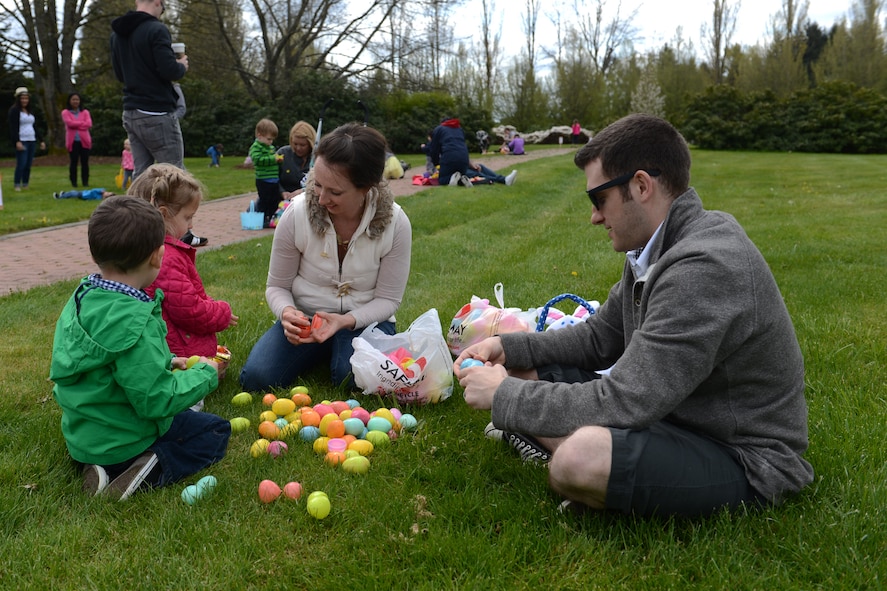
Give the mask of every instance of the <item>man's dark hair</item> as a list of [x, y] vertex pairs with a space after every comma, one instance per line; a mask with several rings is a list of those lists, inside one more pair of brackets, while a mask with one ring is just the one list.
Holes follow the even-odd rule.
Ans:
[[134, 196], [121, 195], [110, 197], [101, 202], [91, 215], [88, 225], [88, 240], [91, 256], [98, 266], [103, 269], [111, 268], [123, 272], [128, 272], [142, 264], [164, 243], [165, 227], [163, 218], [159, 210], [146, 201]]
[[602, 172], [610, 179], [639, 170], [660, 170], [659, 182], [672, 197], [677, 197], [689, 188], [691, 159], [689, 149], [684, 138], [669, 122], [654, 116], [643, 114], [632, 114], [616, 121], [597, 134], [575, 154], [574, 161], [578, 168], [583, 170], [593, 161], [600, 160]]

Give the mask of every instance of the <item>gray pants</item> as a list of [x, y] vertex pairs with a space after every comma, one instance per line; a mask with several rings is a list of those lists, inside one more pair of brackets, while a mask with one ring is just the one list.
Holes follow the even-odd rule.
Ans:
[[147, 114], [136, 110], [124, 110], [122, 119], [123, 126], [127, 133], [130, 141], [134, 164], [134, 178], [154, 163], [168, 163], [178, 167], [184, 169], [184, 152], [183, 139], [178, 119], [171, 113], [156, 115]]

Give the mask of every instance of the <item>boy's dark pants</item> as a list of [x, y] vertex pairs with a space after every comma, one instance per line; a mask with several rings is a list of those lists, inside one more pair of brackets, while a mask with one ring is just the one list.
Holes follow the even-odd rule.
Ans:
[[266, 228], [278, 208], [281, 198], [279, 187], [277, 178], [270, 182], [257, 179], [256, 185], [258, 196], [256, 207], [257, 211], [262, 212], [264, 217], [264, 224]]

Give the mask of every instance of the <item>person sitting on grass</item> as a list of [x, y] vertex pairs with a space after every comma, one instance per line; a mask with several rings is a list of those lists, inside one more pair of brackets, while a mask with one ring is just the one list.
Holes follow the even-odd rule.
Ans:
[[56, 199], [70, 199], [93, 200], [101, 200], [116, 195], [112, 192], [108, 191], [103, 188], [95, 188], [81, 191], [77, 190], [73, 190], [53, 193], [53, 197]]
[[[622, 275], [597, 313], [576, 325], [549, 332], [504, 334], [486, 339], [462, 351], [453, 366], [471, 408], [492, 410], [486, 435], [509, 442], [526, 459], [548, 462], [550, 487], [567, 499], [565, 507], [620, 511], [643, 516], [666, 515], [700, 516], [731, 508], [777, 504], [813, 481], [813, 467], [803, 458], [808, 445], [804, 362], [789, 313], [767, 262], [732, 215], [704, 209], [699, 195], [689, 186], [691, 157], [686, 141], [670, 123], [649, 115], [634, 114], [609, 125], [575, 154], [575, 163], [585, 174], [592, 207], [591, 224], [605, 226], [615, 251], [627, 253]], [[472, 357], [485, 365], [462, 369], [462, 363]]]
[[166, 325], [161, 314], [162, 291], [151, 298], [143, 290], [157, 278], [163, 257], [166, 229], [161, 212], [149, 203], [135, 196], [114, 196], [100, 202], [87, 223], [90, 254], [102, 272], [82, 279], [63, 309], [56, 325], [50, 371], [54, 396], [62, 411], [61, 428], [69, 454], [82, 467], [83, 491], [93, 495], [101, 494], [122, 501], [140, 489], [170, 485], [223, 459], [231, 432], [230, 421], [215, 415], [187, 410], [218, 386], [218, 364], [205, 356], [186, 370], [187, 359], [173, 356], [166, 342]]

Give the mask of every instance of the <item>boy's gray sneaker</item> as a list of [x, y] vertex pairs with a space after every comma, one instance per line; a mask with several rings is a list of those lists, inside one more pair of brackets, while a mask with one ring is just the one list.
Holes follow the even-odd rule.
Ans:
[[459, 180], [459, 184], [465, 187], [472, 187], [474, 186], [472, 182], [470, 177], [466, 175], [461, 175], [460, 179]]
[[158, 458], [153, 452], [147, 451], [136, 458], [130, 466], [107, 486], [105, 494], [113, 499], [121, 501], [126, 499], [138, 490], [140, 486], [144, 483], [146, 478], [158, 464]]
[[82, 474], [83, 477], [82, 490], [91, 496], [97, 495], [107, 488], [109, 484], [109, 477], [103, 467], [99, 465], [88, 464], [83, 467]]
[[458, 186], [462, 177], [461, 173], [457, 172], [454, 172], [451, 176], [448, 183], [449, 186]]
[[508, 186], [512, 186], [514, 183], [516, 179], [518, 171], [517, 170], [513, 170], [510, 174], [506, 176], [505, 180], [505, 184]]

